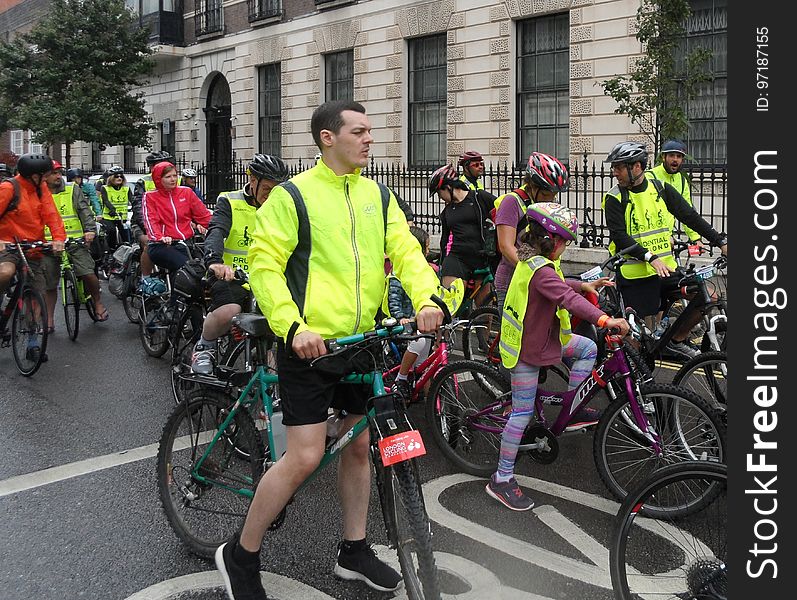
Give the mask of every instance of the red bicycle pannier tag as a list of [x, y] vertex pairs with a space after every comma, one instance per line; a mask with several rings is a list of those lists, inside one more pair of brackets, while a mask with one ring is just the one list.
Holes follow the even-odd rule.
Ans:
[[420, 456], [424, 455], [426, 451], [419, 431], [415, 430], [402, 432], [380, 440], [378, 443], [383, 465], [388, 466]]

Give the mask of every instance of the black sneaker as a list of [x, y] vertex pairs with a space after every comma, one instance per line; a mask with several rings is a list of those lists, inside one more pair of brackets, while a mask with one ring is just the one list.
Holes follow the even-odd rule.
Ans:
[[698, 355], [700, 351], [684, 340], [677, 342], [672, 340], [665, 346], [665, 350], [671, 353], [684, 358], [688, 360]]
[[251, 565], [242, 565], [234, 561], [233, 552], [238, 538], [237, 535], [234, 539], [221, 545], [215, 552], [215, 563], [222, 577], [229, 600], [269, 600], [262, 585], [259, 567], [259, 562], [255, 562]]
[[534, 502], [522, 492], [514, 476], [508, 482], [497, 482], [493, 475], [490, 479], [485, 489], [488, 494], [503, 504], [508, 508], [515, 511], [525, 511], [533, 508]]
[[602, 415], [602, 411], [587, 407], [584, 407], [574, 414], [565, 429], [565, 431], [576, 431], [597, 425]]
[[375, 551], [369, 545], [365, 545], [359, 550], [352, 553], [347, 553], [342, 550], [343, 541], [338, 543], [338, 558], [334, 570], [335, 575], [346, 580], [357, 580], [365, 582], [368, 586], [379, 591], [388, 592], [398, 590], [402, 584], [402, 576], [388, 565], [377, 558]]
[[195, 373], [209, 375], [213, 373], [216, 359], [216, 345], [206, 346], [197, 342], [192, 355], [191, 370]]
[[395, 382], [395, 391], [402, 396], [405, 404], [409, 404], [411, 400], [412, 396], [411, 386], [409, 381], [405, 379], [401, 380], [397, 379]]

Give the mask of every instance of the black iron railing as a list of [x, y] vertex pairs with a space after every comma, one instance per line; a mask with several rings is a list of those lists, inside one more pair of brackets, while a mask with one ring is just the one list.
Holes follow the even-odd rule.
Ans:
[[223, 20], [223, 11], [222, 0], [198, 0], [195, 21], [195, 32], [197, 37], [217, 33], [222, 33], [224, 25]]
[[[581, 247], [604, 247], [608, 245], [608, 231], [601, 205], [603, 197], [616, 184], [605, 164], [590, 164], [585, 154], [582, 162], [570, 166], [570, 188], [558, 195], [558, 202], [575, 210], [581, 229]], [[418, 170], [401, 165], [378, 163], [373, 159], [363, 171], [363, 175], [385, 184], [410, 204], [415, 214], [415, 223], [424, 228], [431, 234], [438, 234], [441, 228], [438, 216], [444, 206], [437, 196], [429, 197], [426, 180], [434, 169]], [[710, 168], [692, 167], [687, 171], [691, 181], [692, 199], [695, 209], [718, 231], [727, 232], [727, 167]], [[248, 161], [239, 158], [210, 165], [178, 158], [175, 163], [178, 168], [193, 167], [198, 173], [198, 184], [205, 194], [207, 204], [212, 208], [219, 193], [243, 188], [248, 179], [245, 173]], [[486, 165], [483, 181], [486, 190], [498, 196], [519, 187], [524, 174], [514, 166], [500, 165]], [[301, 160], [288, 164], [291, 176], [314, 166], [315, 160]], [[225, 182], [225, 189], [209, 189], [209, 182]], [[144, 169], [128, 171], [146, 173]]]
[[282, 14], [282, 0], [247, 0], [248, 6], [248, 21], [252, 22], [260, 20], [278, 17]]

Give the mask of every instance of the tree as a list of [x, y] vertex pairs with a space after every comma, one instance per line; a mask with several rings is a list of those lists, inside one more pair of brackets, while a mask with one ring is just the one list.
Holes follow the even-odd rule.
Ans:
[[143, 92], [133, 90], [144, 85], [154, 66], [148, 44], [148, 31], [138, 26], [137, 18], [125, 7], [124, 0], [51, 0], [50, 11], [30, 31], [9, 42], [0, 43], [0, 124], [33, 131], [35, 141], [50, 146], [64, 141], [68, 146], [65, 161], [69, 166], [69, 145], [78, 140], [105, 145], [128, 145], [149, 147], [148, 137], [153, 126], [146, 111]]
[[654, 147], [654, 155], [658, 157], [661, 141], [668, 139], [685, 138], [688, 130], [688, 120], [684, 105], [685, 101], [695, 96], [698, 84], [706, 80], [705, 66], [711, 55], [707, 49], [699, 48], [686, 55], [684, 43], [686, 35], [685, 25], [691, 13], [688, 0], [642, 0], [636, 19], [638, 29], [636, 37], [642, 45], [644, 53], [634, 64], [629, 75], [623, 75], [606, 80], [602, 84], [604, 92], [618, 103], [615, 113], [627, 115], [649, 139]]

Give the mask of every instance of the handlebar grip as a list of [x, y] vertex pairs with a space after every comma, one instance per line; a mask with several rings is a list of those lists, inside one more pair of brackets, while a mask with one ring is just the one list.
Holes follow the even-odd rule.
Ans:
[[450, 324], [452, 320], [452, 316], [448, 307], [445, 303], [440, 297], [434, 294], [429, 298], [444, 312], [444, 324]]

